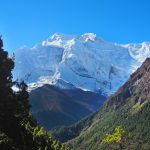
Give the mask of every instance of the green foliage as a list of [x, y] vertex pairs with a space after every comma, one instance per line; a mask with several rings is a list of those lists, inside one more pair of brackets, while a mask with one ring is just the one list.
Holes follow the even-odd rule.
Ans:
[[94, 115], [90, 115], [90, 116], [84, 118], [80, 121], [70, 126], [63, 126], [55, 128], [52, 130], [51, 131], [52, 134], [58, 139], [62, 142], [66, 142], [66, 141], [76, 137], [77, 136], [78, 136], [84, 127], [89, 127], [91, 125], [92, 121]]
[[[3, 50], [3, 43], [0, 37], [0, 150], [58, 150], [63, 149], [61, 150], [66, 150], [66, 149], [60, 142], [56, 140], [48, 133], [43, 128], [38, 125], [36, 121], [33, 117], [30, 111], [30, 106], [28, 97], [29, 95], [27, 91], [27, 86], [23, 81], [19, 83], [20, 82], [12, 82], [12, 74], [11, 72], [14, 66], [14, 63], [12, 59], [8, 57], [8, 53], [7, 52]], [[14, 92], [12, 89], [13, 84], [14, 85], [18, 88], [18, 92]]]
[[49, 133], [45, 131], [43, 127], [36, 126], [38, 127], [34, 128], [33, 134], [33, 138], [36, 143], [37, 147], [38, 150], [51, 150], [49, 149], [56, 150], [61, 150], [59, 149], [65, 150], [66, 148], [58, 141], [53, 139], [52, 137]]
[[114, 133], [110, 134], [106, 134], [105, 138], [102, 140], [103, 143], [110, 144], [114, 142], [117, 143], [121, 143], [124, 133], [124, 131], [122, 127], [118, 126], [117, 128], [116, 126]]
[[[75, 130], [77, 133], [79, 128], [79, 132], [78, 135], [74, 138], [71, 140], [67, 142], [67, 145], [75, 150], [85, 149], [88, 150], [110, 150], [110, 149], [114, 150], [121, 149], [120, 147], [120, 143], [114, 142], [114, 138], [112, 138], [112, 136], [115, 132], [121, 136], [121, 145], [122, 149], [127, 150], [149, 150], [150, 148], [150, 115], [150, 97], [147, 101], [138, 112], [134, 113], [130, 112], [133, 111], [133, 106], [135, 105], [132, 98], [130, 98], [126, 103], [119, 108], [114, 110], [110, 107], [105, 107], [105, 106], [92, 116], [88, 117], [87, 118], [83, 124], [83, 120], [75, 125], [71, 127], [66, 128], [65, 133], [64, 131], [64, 135], [65, 137], [68, 130], [69, 132], [70, 133], [74, 133]], [[110, 144], [105, 143], [104, 140], [107, 136], [106, 136], [108, 133], [108, 139], [112, 139]], [[123, 130], [123, 132], [119, 127], [116, 131], [113, 129], [120, 126]], [[81, 124], [85, 126], [81, 128], [83, 129], [76, 127], [81, 127]], [[91, 122], [89, 126], [86, 122]], [[59, 132], [62, 134], [63, 136], [63, 132]]]
[[124, 149], [123, 148], [122, 143], [122, 139], [123, 141], [125, 131], [124, 131], [122, 127], [118, 126], [117, 128], [116, 126], [114, 133], [110, 134], [107, 133], [105, 136], [105, 137], [102, 141], [102, 143], [106, 144], [110, 144], [117, 143], [119, 146], [120, 150]]

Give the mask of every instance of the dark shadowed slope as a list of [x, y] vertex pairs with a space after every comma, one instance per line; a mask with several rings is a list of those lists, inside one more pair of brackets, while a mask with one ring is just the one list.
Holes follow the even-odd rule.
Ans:
[[64, 125], [69, 125], [74, 123], [87, 115], [88, 115], [97, 110], [103, 103], [106, 98], [97, 93], [92, 92], [88, 91], [85, 91], [78, 89], [67, 90], [48, 85], [45, 85], [30, 92], [30, 100], [32, 107], [32, 111], [34, 115], [37, 119], [39, 123], [43, 125], [45, 128], [49, 130], [57, 126]]

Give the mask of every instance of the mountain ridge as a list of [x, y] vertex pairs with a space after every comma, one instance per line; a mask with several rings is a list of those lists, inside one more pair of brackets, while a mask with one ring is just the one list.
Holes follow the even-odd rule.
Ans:
[[75, 88], [71, 89], [61, 89], [57, 87], [50, 85], [45, 85], [43, 86], [38, 88], [30, 92], [30, 104], [32, 105], [32, 109], [31, 109], [33, 114], [36, 118], [38, 122], [42, 125], [48, 130], [50, 130], [58, 126], [70, 125], [78, 121], [84, 117], [96, 111], [103, 103], [106, 98], [98, 93], [96, 93], [89, 91], [84, 91], [80, 89]]
[[102, 39], [93, 33], [88, 33], [81, 35], [68, 35], [57, 33], [55, 34], [39, 44], [35, 45], [33, 48], [29, 48], [25, 47], [16, 51], [16, 61], [15, 59], [16, 66], [14, 72], [15, 79], [23, 79], [27, 81], [31, 90], [35, 88], [39, 87], [45, 84], [49, 84], [54, 85], [59, 82], [60, 79], [70, 83], [78, 88], [90, 90], [96, 92], [100, 91], [105, 94], [109, 95], [113, 93], [126, 81], [130, 74], [134, 71], [139, 67], [146, 57], [150, 56], [150, 47], [149, 43], [135, 44], [121, 45], [123, 44], [114, 44], [106, 41]]

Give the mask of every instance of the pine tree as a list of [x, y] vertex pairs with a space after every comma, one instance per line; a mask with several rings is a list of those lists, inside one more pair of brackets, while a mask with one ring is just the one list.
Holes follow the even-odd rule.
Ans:
[[[3, 43], [1, 37], [0, 38], [0, 121], [4, 123], [3, 124], [5, 123], [5, 119], [7, 116], [7, 113], [12, 110], [10, 109], [13, 107], [9, 106], [12, 104], [10, 104], [12, 99], [13, 99], [13, 92], [11, 88], [12, 86], [12, 74], [11, 72], [14, 67], [14, 63], [11, 59], [11, 58], [8, 57], [8, 53], [7, 52], [3, 50]], [[11, 115], [9, 114], [8, 114], [9, 117]]]
[[[30, 107], [28, 99], [28, 94], [26, 90], [27, 86], [24, 82], [20, 83], [15, 82], [18, 86], [19, 92], [14, 92], [12, 89], [13, 84], [14, 86], [14, 82], [12, 82], [12, 70], [14, 67], [14, 63], [12, 59], [8, 56], [8, 52], [4, 51], [3, 46], [3, 42], [1, 38], [0, 39], [0, 135], [5, 135], [1, 137], [9, 137], [6, 139], [10, 139], [11, 143], [13, 143], [12, 148], [14, 144], [15, 145], [21, 145], [20, 149], [25, 149], [23, 145], [25, 145], [25, 141], [24, 137], [26, 133], [25, 127], [25, 123], [27, 123], [29, 117]], [[5, 144], [5, 146], [7, 145], [9, 144]]]
[[8, 52], [4, 51], [3, 48], [3, 43], [1, 37], [0, 40], [0, 100], [3, 100], [1, 99], [8, 97], [11, 93], [12, 95], [12, 88], [11, 90], [12, 82], [12, 74], [11, 72], [14, 67], [14, 63], [11, 58], [8, 57]]
[[0, 145], [0, 149], [2, 149], [1, 147], [3, 147], [3, 149], [8, 149], [9, 150], [10, 144], [13, 150], [14, 145], [9, 143], [13, 143], [9, 137], [9, 136], [13, 135], [13, 132], [11, 130], [12, 126], [13, 128], [12, 120], [14, 120], [13, 112], [15, 108], [14, 106], [15, 106], [14, 100], [14, 96], [11, 86], [12, 88], [12, 74], [11, 72], [14, 67], [14, 62], [8, 57], [8, 53], [3, 49], [3, 42], [1, 38], [0, 36], [0, 137], [1, 137], [0, 141], [1, 145]]

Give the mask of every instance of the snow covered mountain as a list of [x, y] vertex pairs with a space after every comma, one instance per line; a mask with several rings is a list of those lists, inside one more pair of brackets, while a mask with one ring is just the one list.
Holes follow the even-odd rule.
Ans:
[[116, 91], [128, 78], [132, 72], [136, 70], [137, 67], [139, 67], [146, 57], [150, 57], [150, 43], [145, 42], [140, 44], [115, 44], [105, 41], [99, 37], [95, 34], [91, 33], [87, 33], [82, 35], [66, 35], [57, 33], [50, 37], [46, 40], [37, 45], [32, 48], [25, 47], [21, 48], [16, 51], [16, 59], [15, 61], [16, 65], [15, 69], [13, 73], [16, 79], [24, 79], [29, 85], [29, 90], [31, 90], [44, 85], [45, 84], [49, 84], [57, 86], [61, 88], [68, 89], [76, 87], [85, 90], [95, 91], [97, 92], [99, 91], [105, 94], [110, 94]]

